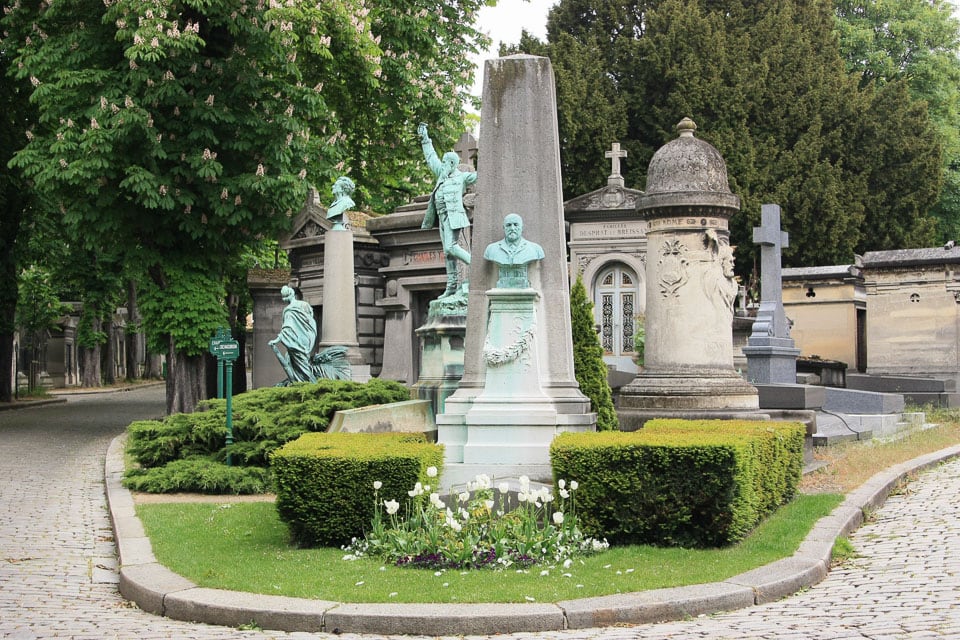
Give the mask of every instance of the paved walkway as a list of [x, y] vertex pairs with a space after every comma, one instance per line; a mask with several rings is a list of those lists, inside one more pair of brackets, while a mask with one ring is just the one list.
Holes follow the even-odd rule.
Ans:
[[[368, 636], [247, 631], [179, 622], [147, 614], [131, 606], [118, 595], [115, 551], [104, 498], [103, 463], [108, 444], [131, 420], [162, 414], [163, 389], [153, 388], [127, 392], [71, 397], [67, 403], [0, 413], [0, 638], [197, 638], [373, 638]], [[847, 568], [835, 570], [819, 585], [776, 603], [686, 621], [654, 625], [518, 634], [497, 638], [550, 638], [559, 640], [684, 638], [707, 639], [868, 639], [960, 638], [960, 499], [960, 460], [923, 474], [904, 495], [895, 495], [851, 538], [862, 556]]]

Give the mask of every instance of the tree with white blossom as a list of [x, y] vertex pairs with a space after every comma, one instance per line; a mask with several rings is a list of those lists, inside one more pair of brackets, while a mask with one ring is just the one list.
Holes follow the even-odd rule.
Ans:
[[[361, 174], [362, 198], [382, 204], [417, 189], [399, 176], [404, 166], [416, 162], [416, 147], [401, 139], [414, 122], [427, 118], [452, 139], [461, 107], [460, 98], [473, 76], [462, 55], [484, 39], [471, 25], [475, 12], [487, 0], [458, 0], [429, 12], [427, 0], [407, 2], [254, 0], [18, 0], [5, 5], [3, 48], [17, 51], [13, 66], [16, 76], [30, 81], [39, 118], [13, 162], [36, 188], [57, 202], [70, 239], [87, 249], [122, 248], [126, 262], [138, 264], [150, 277], [141, 299], [145, 329], [154, 348], [167, 353], [170, 373], [167, 385], [167, 411], [190, 411], [202, 397], [203, 355], [209, 338], [226, 319], [222, 276], [247, 246], [285, 231], [305, 200], [309, 185], [326, 186], [342, 173]], [[385, 177], [382, 187], [372, 183], [381, 170]], [[452, 59], [437, 60], [438, 46]], [[456, 20], [472, 19], [458, 28]]]

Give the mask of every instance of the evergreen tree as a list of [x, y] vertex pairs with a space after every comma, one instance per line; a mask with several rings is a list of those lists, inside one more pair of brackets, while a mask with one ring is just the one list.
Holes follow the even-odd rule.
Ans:
[[619, 424], [614, 407], [611, 390], [607, 378], [607, 367], [603, 359], [603, 351], [594, 327], [593, 306], [589, 301], [582, 279], [579, 275], [570, 293], [571, 322], [575, 375], [581, 390], [591, 400], [593, 411], [597, 412], [597, 430], [619, 430]]
[[[600, 60], [625, 112], [628, 127], [621, 143], [630, 153], [631, 162], [625, 174], [628, 185], [643, 189], [649, 160], [658, 148], [676, 136], [674, 126], [684, 115], [693, 118], [699, 126], [698, 136], [716, 146], [726, 161], [732, 191], [741, 197], [743, 211], [731, 220], [731, 244], [736, 245], [740, 272], [753, 264], [752, 228], [758, 224], [761, 203], [780, 203], [791, 242], [783, 257], [786, 266], [851, 262], [854, 252], [930, 244], [933, 240], [928, 211], [936, 203], [941, 171], [930, 162], [940, 154], [937, 137], [923, 106], [902, 91], [879, 94], [871, 87], [864, 88], [847, 71], [837, 43], [833, 5], [826, 0], [759, 3], [748, 0], [652, 0], [645, 2], [586, 0], [561, 0], [550, 13], [545, 50], [557, 67], [585, 66], [583, 60]], [[576, 125], [576, 139], [604, 138], [599, 118], [588, 105], [558, 101], [561, 141], [571, 138], [567, 129]], [[595, 164], [582, 151], [573, 153], [563, 184], [570, 196], [583, 192], [574, 168]], [[877, 135], [876, 122], [897, 122], [882, 136]], [[873, 233], [868, 224], [883, 216], [883, 233]], [[564, 33], [577, 40], [579, 47], [559, 46]], [[568, 78], [558, 74], [558, 96], [563, 95]], [[912, 174], [911, 185], [899, 180]]]
[[932, 212], [938, 223], [938, 234], [941, 240], [960, 238], [960, 23], [954, 15], [954, 4], [943, 0], [900, 0], [893, 2], [878, 0], [835, 0], [840, 47], [849, 71], [858, 76], [861, 87], [880, 86], [893, 82], [905, 82], [911, 96], [926, 103], [943, 149], [943, 182], [938, 201]]

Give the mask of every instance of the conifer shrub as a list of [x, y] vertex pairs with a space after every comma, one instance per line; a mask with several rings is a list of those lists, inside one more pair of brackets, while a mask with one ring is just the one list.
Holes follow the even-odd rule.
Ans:
[[603, 350], [594, 327], [593, 306], [589, 300], [581, 277], [579, 275], [570, 293], [571, 323], [575, 376], [582, 392], [591, 400], [592, 408], [597, 414], [597, 431], [619, 430], [619, 423], [615, 410], [607, 375], [607, 366], [603, 359]]
[[[261, 388], [235, 396], [233, 400], [233, 445], [226, 446], [226, 402], [222, 399], [205, 401], [193, 414], [173, 414], [162, 420], [135, 421], [128, 428], [127, 453], [138, 466], [127, 471], [124, 484], [134, 490], [160, 493], [178, 491], [209, 493], [258, 493], [270, 489], [269, 455], [277, 448], [305, 433], [325, 430], [336, 411], [410, 400], [409, 389], [394, 381], [374, 379], [364, 383], [330, 380], [279, 387]], [[229, 454], [232, 464], [229, 468], [225, 463]]]
[[799, 424], [729, 421], [651, 421], [640, 431], [629, 433], [561, 433], [550, 446], [554, 477], [579, 477], [578, 513], [585, 533], [606, 538], [613, 544], [651, 544], [663, 546], [708, 547], [724, 546], [743, 539], [765, 516], [795, 495], [802, 458], [803, 426]]
[[[276, 505], [281, 519], [288, 524], [293, 542], [301, 546], [342, 546], [361, 536], [374, 518], [376, 495], [387, 500], [399, 500], [407, 495], [408, 489], [417, 483], [430, 484], [427, 469], [431, 467], [440, 468], [443, 461], [443, 449], [441, 445], [429, 443], [422, 434], [398, 433], [309, 433], [289, 443], [272, 453], [271, 463], [276, 481], [277, 493]], [[380, 484], [374, 489], [375, 479]]]

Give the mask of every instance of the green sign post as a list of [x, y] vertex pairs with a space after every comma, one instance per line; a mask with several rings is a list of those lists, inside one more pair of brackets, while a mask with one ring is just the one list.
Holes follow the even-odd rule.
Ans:
[[[239, 343], [231, 338], [226, 328], [220, 327], [210, 342], [210, 353], [216, 357], [218, 364], [217, 387], [217, 397], [226, 399], [226, 426], [227, 430], [226, 441], [227, 446], [233, 444], [232, 411], [232, 389], [233, 363], [239, 356]], [[228, 452], [227, 457], [227, 465], [232, 466], [232, 457]]]

